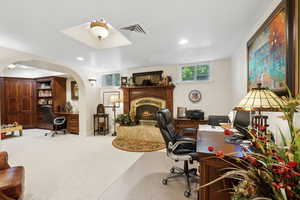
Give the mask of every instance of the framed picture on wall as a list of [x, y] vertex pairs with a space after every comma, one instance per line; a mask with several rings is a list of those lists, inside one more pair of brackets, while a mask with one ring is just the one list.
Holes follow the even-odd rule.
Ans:
[[[108, 92], [103, 92], [103, 103], [105, 107], [113, 107], [113, 103], [112, 100], [119, 99], [120, 99], [120, 92], [118, 91], [110, 91]], [[120, 102], [116, 102], [116, 107], [119, 108], [120, 106]]]
[[258, 83], [262, 83], [263, 87], [268, 87], [279, 95], [286, 94], [285, 82], [294, 93], [295, 75], [295, 65], [293, 57], [295, 52], [294, 48], [293, 33], [293, 21], [290, 19], [293, 11], [290, 1], [283, 0], [270, 16], [259, 29], [249, 41], [247, 44], [248, 54], [248, 91], [252, 88], [256, 88]]
[[78, 100], [79, 98], [79, 89], [78, 85], [76, 81], [71, 81], [71, 99], [74, 100]]
[[296, 1], [296, 7], [295, 5], [296, 13], [295, 23], [296, 34], [297, 32], [296, 37], [296, 59], [295, 57], [296, 61], [296, 66], [298, 70], [298, 77], [297, 75], [298, 83], [297, 81], [298, 95], [300, 92], [300, 58], [299, 53], [300, 53], [299, 49], [300, 43], [299, 37], [300, 29], [299, 22], [300, 24], [300, 12], [299, 14], [300, 8], [300, 2], [298, 1]]

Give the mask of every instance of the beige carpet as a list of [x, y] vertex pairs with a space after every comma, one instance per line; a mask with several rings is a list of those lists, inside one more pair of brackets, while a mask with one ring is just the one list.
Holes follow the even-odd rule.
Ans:
[[[174, 163], [166, 157], [166, 152], [150, 152], [144, 154], [141, 158], [137, 160], [135, 164], [131, 167], [100, 196], [98, 200], [186, 200], [187, 198], [183, 196], [184, 189], [185, 191], [184, 179], [180, 178], [174, 179], [169, 181], [167, 186], [161, 185], [161, 179], [166, 176], [169, 170]], [[188, 199], [193, 199], [196, 200], [197, 198], [196, 192], [193, 192], [192, 196]], [[175, 165], [180, 166], [184, 163], [179, 162]], [[194, 190], [196, 187], [196, 183], [192, 184]]]
[[65, 135], [59, 135], [53, 138], [44, 136], [44, 130], [24, 130], [24, 137], [18, 137], [1, 140], [1, 151], [8, 151], [9, 155], [9, 161], [12, 166], [19, 165], [24, 165], [26, 171], [25, 200], [95, 200], [116, 180], [143, 154], [141, 153], [132, 153], [119, 150], [113, 147], [111, 144], [114, 137], [109, 136], [83, 137], [69, 134]]

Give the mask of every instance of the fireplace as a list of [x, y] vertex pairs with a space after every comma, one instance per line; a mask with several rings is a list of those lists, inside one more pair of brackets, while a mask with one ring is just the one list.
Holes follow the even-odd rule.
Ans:
[[139, 120], [156, 120], [156, 114], [159, 109], [160, 108], [150, 105], [145, 105], [137, 107], [136, 114], [136, 119]]
[[156, 114], [158, 110], [166, 108], [166, 104], [165, 100], [157, 98], [147, 97], [143, 97], [145, 98], [141, 98], [131, 101], [130, 115], [132, 119], [134, 119], [141, 123], [141, 124], [154, 125], [156, 124]]
[[158, 110], [166, 108], [173, 112], [173, 91], [175, 87], [174, 85], [169, 85], [167, 86], [122, 86], [123, 93], [124, 113], [129, 113], [132, 119], [138, 119], [140, 123], [145, 124], [145, 123], [150, 124], [156, 124], [156, 113]]

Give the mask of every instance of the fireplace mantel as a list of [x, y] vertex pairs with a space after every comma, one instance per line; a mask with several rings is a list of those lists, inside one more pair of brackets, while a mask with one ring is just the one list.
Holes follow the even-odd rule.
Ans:
[[173, 114], [173, 91], [175, 87], [175, 85], [170, 85], [166, 86], [130, 86], [122, 87], [121, 88], [123, 91], [123, 93], [124, 113], [128, 113], [130, 112], [130, 108], [131, 102], [132, 101], [136, 99], [148, 97], [153, 98], [158, 98], [166, 101], [166, 108], [168, 108]]

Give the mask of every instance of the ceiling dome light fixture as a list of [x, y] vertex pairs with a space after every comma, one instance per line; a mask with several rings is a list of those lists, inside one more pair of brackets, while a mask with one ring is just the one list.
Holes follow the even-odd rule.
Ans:
[[77, 57], [76, 59], [79, 61], [84, 61], [84, 58], [82, 57]]
[[102, 40], [109, 36], [109, 30], [108, 30], [109, 28], [107, 24], [104, 20], [100, 20], [102, 21], [95, 21], [91, 22], [90, 27], [90, 31], [94, 37], [95, 36], [97, 39]]
[[189, 41], [186, 39], [182, 39], [178, 42], [180, 46], [181, 45], [185, 45], [188, 44]]

